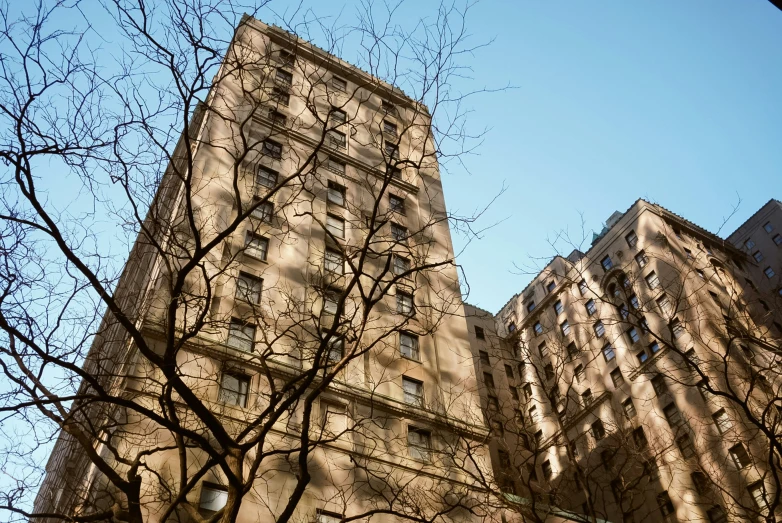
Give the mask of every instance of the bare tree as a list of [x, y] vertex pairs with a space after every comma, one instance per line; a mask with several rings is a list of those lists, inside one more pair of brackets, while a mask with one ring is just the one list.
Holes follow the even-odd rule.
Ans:
[[[233, 2], [104, 0], [100, 5], [41, 0], [30, 6], [2, 5], [1, 16], [2, 221], [0, 325], [2, 337], [3, 480], [0, 507], [9, 518], [55, 521], [268, 521], [304, 521], [320, 506], [323, 521], [364, 521], [389, 514], [408, 521], [433, 522], [465, 515], [487, 516], [486, 492], [470, 478], [490, 474], [481, 453], [487, 430], [470, 416], [476, 402], [471, 374], [455, 366], [470, 352], [463, 343], [437, 347], [433, 340], [444, 327], [449, 336], [459, 332], [462, 299], [448, 226], [469, 235], [476, 216], [458, 217], [445, 212], [438, 162], [466, 154], [481, 136], [466, 132], [464, 94], [454, 83], [468, 72], [462, 60], [477, 48], [468, 42], [464, 10], [448, 4], [410, 28], [395, 23], [396, 8], [365, 3], [351, 26], [331, 26], [308, 11], [292, 15], [284, 28], [263, 25], [254, 18], [266, 7]], [[127, 264], [106, 245], [112, 235], [132, 244]], [[356, 68], [336, 57], [344, 44], [362, 50]], [[440, 374], [434, 377], [414, 361], [438, 353]], [[402, 374], [416, 375], [402, 402], [393, 398]], [[54, 178], [76, 196], [72, 205], [60, 199]], [[421, 376], [433, 378], [425, 396], [415, 387]], [[101, 36], [116, 43], [110, 54], [101, 48]], [[41, 467], [52, 440], [55, 446], [46, 471]], [[323, 50], [309, 41], [328, 42]], [[30, 496], [40, 488], [33, 509]]]

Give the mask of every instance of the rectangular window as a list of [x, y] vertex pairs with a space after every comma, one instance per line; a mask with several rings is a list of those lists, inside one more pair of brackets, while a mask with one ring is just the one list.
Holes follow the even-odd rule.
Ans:
[[554, 305], [555, 314], [558, 315], [562, 313], [563, 311], [563, 305], [561, 300], [557, 300]]
[[774, 229], [773, 225], [769, 222], [766, 222], [763, 227], [766, 233], [771, 233]]
[[585, 295], [588, 289], [588, 287], [586, 281], [582, 279], [579, 283], [578, 285], [581, 296]]
[[560, 322], [560, 328], [563, 335], [566, 336], [570, 334], [570, 328], [568, 320], [564, 320], [561, 324]]
[[393, 273], [398, 276], [409, 273], [411, 269], [410, 259], [397, 255], [393, 255], [392, 266]]
[[489, 410], [493, 411], [494, 412], [498, 412], [499, 410], [499, 402], [497, 397], [492, 395], [489, 395], [487, 399], [488, 406]]
[[537, 431], [533, 435], [536, 446], [540, 447], [543, 441], [543, 433], [542, 429]]
[[325, 270], [334, 274], [340, 275], [344, 274], [344, 259], [341, 253], [335, 250], [327, 249], [324, 256], [324, 266]]
[[391, 234], [394, 241], [401, 243], [406, 243], [408, 235], [408, 232], [406, 228], [402, 226], [395, 223], [391, 223]]
[[673, 308], [670, 299], [666, 294], [656, 300], [657, 304], [661, 311], [664, 315], [669, 316], [673, 313]]
[[634, 418], [637, 414], [634, 404], [631, 398], [627, 398], [622, 404], [624, 413], [627, 418], [630, 419]]
[[399, 149], [397, 145], [389, 142], [385, 142], [384, 149], [385, 154], [389, 159], [393, 159], [395, 160], [399, 158]]
[[610, 376], [613, 384], [615, 388], [620, 387], [625, 381], [620, 369], [616, 368], [611, 371]]
[[279, 104], [284, 106], [288, 106], [290, 101], [290, 95], [287, 90], [288, 89], [283, 89], [279, 87], [273, 87], [271, 97], [271, 99]]
[[599, 338], [603, 337], [605, 334], [605, 328], [602, 322], [598, 320], [593, 326], [595, 334]]
[[395, 138], [397, 135], [397, 125], [394, 123], [384, 119], [383, 124], [383, 132], [386, 134], [391, 136]]
[[764, 274], [770, 279], [774, 277], [775, 275], [775, 273], [773, 269], [769, 266], [764, 269]]
[[772, 239], [777, 246], [781, 246], [782, 244], [782, 235], [778, 234], [775, 234]]
[[634, 310], [638, 310], [640, 308], [640, 304], [638, 299], [636, 295], [632, 295], [629, 299], [630, 304]]
[[687, 259], [693, 259], [692, 251], [690, 249], [686, 248], [684, 248], [684, 249], [686, 256]]
[[707, 516], [710, 523], [728, 523], [727, 515], [724, 510], [720, 505], [716, 505], [707, 511]]
[[287, 116], [283, 113], [273, 108], [269, 108], [268, 113], [268, 117], [272, 122], [273, 125], [281, 126], [285, 126], [287, 122]]
[[567, 351], [568, 356], [572, 358], [578, 355], [579, 351], [575, 343], [576, 342], [572, 342], [568, 344], [566, 349]]
[[671, 323], [672, 335], [676, 339], [680, 338], [685, 332], [684, 326], [678, 318], [674, 318]]
[[642, 350], [636, 354], [637, 358], [639, 361], [639, 363], [643, 363], [648, 360], [649, 357], [646, 351]]
[[346, 123], [347, 115], [345, 111], [332, 107], [331, 115], [331, 119], [332, 123], [336, 125], [340, 125]]
[[268, 188], [272, 188], [276, 186], [278, 177], [278, 173], [275, 171], [267, 168], [263, 166], [259, 166], [256, 177], [256, 184], [260, 186]]
[[596, 313], [596, 305], [594, 299], [591, 299], [586, 302], [585, 306], [588, 316], [591, 316]]
[[685, 459], [695, 456], [695, 450], [691, 439], [688, 434], [683, 434], [676, 438], [676, 444], [680, 451], [682, 455]]
[[381, 109], [384, 113], [389, 114], [396, 114], [396, 105], [391, 102], [387, 100], [382, 100], [381, 103]]
[[613, 267], [613, 263], [609, 255], [606, 255], [601, 261], [601, 265], [606, 272], [608, 271]]
[[277, 68], [275, 78], [276, 81], [287, 86], [292, 84], [293, 77], [292, 73], [280, 68]]
[[[345, 187], [332, 181], [328, 181], [328, 192], [327, 196], [328, 202], [340, 206], [344, 206], [345, 200], [346, 191]], [[331, 165], [331, 158], [329, 161]]]
[[485, 340], [485, 332], [483, 328], [479, 326], [475, 326], [475, 332], [476, 338], [481, 340]]
[[549, 363], [544, 366], [544, 371], [546, 379], [549, 380], [553, 379], [555, 374], [554, 370], [553, 365]]
[[764, 259], [763, 254], [759, 251], [755, 251], [752, 255], [756, 262], [760, 262]]
[[261, 295], [262, 285], [263, 280], [254, 276], [241, 272], [240, 271], [237, 281], [235, 297], [241, 300], [251, 303], [259, 303]]
[[639, 341], [640, 339], [639, 333], [635, 327], [631, 327], [627, 332], [627, 334], [629, 338], [633, 344]]
[[628, 245], [631, 249], [637, 245], [638, 239], [636, 234], [635, 231], [632, 231], [626, 235], [625, 238]]
[[523, 385], [522, 390], [525, 400], [529, 401], [532, 397], [532, 392], [531, 385], [528, 383]]
[[337, 215], [327, 214], [326, 219], [326, 228], [328, 232], [332, 235], [337, 238], [344, 238], [345, 234], [345, 220]]
[[660, 349], [658, 342], [654, 341], [649, 345], [649, 349], [651, 353], [652, 354], [656, 354]]
[[538, 345], [538, 349], [541, 359], [547, 359], [549, 355], [549, 351], [545, 341], [543, 342], [542, 342]]
[[755, 246], [755, 242], [750, 238], [745, 241], [744, 245], [747, 250], [751, 249]]
[[518, 391], [515, 387], [511, 387], [510, 389], [510, 393], [512, 397], [512, 399], [516, 401], [517, 403], [519, 400], [519, 395]]
[[614, 348], [609, 344], [607, 344], [602, 350], [603, 355], [606, 362], [608, 362], [614, 359], [616, 355], [615, 352]]
[[577, 382], [580, 383], [584, 378], [584, 369], [583, 365], [580, 364], [575, 367], [574, 372], [575, 377]]
[[551, 464], [549, 460], [547, 460], [542, 463], [541, 468], [542, 474], [545, 480], [549, 480], [552, 476], [553, 472]]
[[762, 511], [768, 509], [768, 503], [765, 486], [762, 480], [750, 485], [747, 490], [752, 498], [756, 508]]
[[668, 388], [663, 375], [658, 374], [652, 378], [651, 382], [654, 390], [657, 396], [660, 396], [668, 392]]
[[629, 316], [630, 313], [628, 308], [626, 304], [622, 303], [617, 307], [620, 315], [623, 320], [626, 320]]
[[403, 376], [402, 380], [405, 403], [420, 407], [424, 407], [424, 397], [423, 382]]
[[591, 432], [593, 437], [595, 441], [599, 441], [603, 439], [606, 434], [604, 426], [601, 420], [597, 420], [591, 424]]
[[262, 153], [273, 158], [278, 159], [282, 158], [282, 145], [274, 140], [266, 139], [263, 143], [262, 149]]
[[331, 79], [331, 84], [334, 89], [338, 91], [345, 92], [347, 89], [347, 81], [334, 75]]
[[653, 290], [658, 288], [660, 285], [659, 279], [654, 271], [650, 272], [645, 278], [645, 280], [649, 288]]
[[657, 496], [658, 505], [660, 509], [663, 519], [666, 523], [670, 521], [675, 512], [674, 507], [666, 490]]
[[246, 376], [228, 373], [222, 374], [220, 390], [219, 401], [223, 404], [242, 407], [246, 407], [250, 379]]
[[640, 449], [644, 449], [648, 447], [648, 441], [642, 427], [639, 427], [634, 430], [632, 434], [633, 438], [636, 448]]
[[484, 365], [490, 365], [490, 358], [488, 352], [484, 351], [479, 351], [479, 355], [481, 364]]
[[643, 467], [644, 475], [648, 476], [651, 481], [655, 481], [660, 478], [659, 467], [656, 461], [652, 458], [645, 462], [644, 461]]
[[392, 179], [401, 180], [402, 180], [402, 172], [400, 168], [395, 167], [391, 166], [387, 166], [386, 172]]
[[672, 428], [678, 428], [682, 423], [682, 419], [681, 414], [677, 407], [676, 407], [675, 403], [671, 402], [664, 407], [663, 410], [664, 415], [667, 421]]
[[549, 294], [553, 292], [556, 287], [556, 283], [553, 279], [547, 283], [545, 288], [546, 290], [546, 294]]
[[408, 315], [413, 315], [414, 312], [413, 295], [405, 292], [397, 291], [396, 296], [397, 312], [401, 314]]
[[648, 258], [645, 252], [646, 251], [641, 250], [635, 257], [635, 260], [639, 266], [641, 268], [645, 267], [648, 263]]
[[719, 409], [712, 417], [718, 430], [720, 434], [724, 434], [732, 428], [732, 423], [725, 410], [726, 409]]
[[257, 205], [254, 209], [251, 214], [255, 218], [256, 218], [265, 223], [271, 223], [274, 212], [273, 202], [267, 201], [259, 204], [259, 199], [254, 197], [253, 201], [253, 205]]
[[267, 238], [253, 234], [248, 232], [247, 234], [245, 248], [245, 253], [250, 256], [265, 261], [267, 258], [269, 242]]
[[531, 312], [535, 309], [536, 305], [534, 301], [531, 301], [526, 304], [526, 308], [527, 312]]
[[538, 335], [542, 334], [543, 331], [542, 326], [540, 322], [536, 322], [533, 326], [533, 331]]
[[389, 194], [389, 209], [394, 212], [404, 215], [405, 213], [405, 198], [396, 195]]
[[228, 492], [226, 488], [218, 485], [203, 483], [201, 489], [199, 503], [199, 512], [206, 517], [210, 517], [215, 513], [225, 507], [228, 499]]
[[412, 426], [408, 426], [408, 435], [407, 439], [408, 443], [408, 451], [411, 458], [428, 461], [430, 457], [431, 441], [431, 435], [429, 431], [423, 430]]
[[514, 373], [513, 368], [511, 365], [505, 364], [504, 367], [506, 375], [506, 377], [510, 380], [514, 379]]
[[590, 405], [594, 399], [593, 396], [591, 389], [586, 389], [581, 395], [583, 404], [585, 407]]
[[[345, 176], [346, 172], [346, 166], [345, 162], [343, 162], [333, 157], [329, 157], [327, 163], [327, 168], [331, 171], [337, 174]], [[342, 194], [343, 192], [343, 203], [338, 204], [344, 206], [344, 195], [345, 191], [343, 186]], [[331, 181], [328, 187], [331, 187]]]
[[495, 381], [494, 383], [493, 375], [489, 372], [484, 372], [483, 374], [483, 378], [485, 387], [489, 390], [492, 395], [495, 390]]
[[403, 357], [414, 360], [420, 361], [419, 346], [419, 340], [417, 336], [404, 332], [400, 332], [400, 351]]
[[329, 142], [330, 146], [339, 149], [345, 149], [347, 144], [346, 134], [339, 131], [333, 130], [329, 130], [327, 134], [328, 134]]
[[254, 341], [256, 333], [256, 325], [248, 324], [241, 320], [237, 319], [232, 319], [229, 326], [227, 345], [234, 348], [248, 352], [252, 351], [254, 345]]
[[296, 59], [295, 54], [289, 51], [282, 49], [280, 49], [278, 53], [280, 62], [289, 66], [294, 64]]

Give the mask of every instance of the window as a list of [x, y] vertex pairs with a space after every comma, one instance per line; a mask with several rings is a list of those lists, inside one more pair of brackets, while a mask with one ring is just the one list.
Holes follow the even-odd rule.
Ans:
[[531, 312], [535, 309], [536, 305], [534, 301], [531, 301], [526, 304], [526, 308], [527, 312]]
[[764, 274], [770, 279], [774, 277], [775, 275], [775, 273], [773, 269], [769, 266], [764, 269]]
[[660, 477], [659, 469], [658, 465], [653, 458], [643, 463], [644, 476], [645, 475], [649, 477], [650, 481], [654, 481], [659, 479]]
[[509, 390], [513, 400], [517, 402], [520, 400], [518, 391], [515, 387], [511, 386]]
[[537, 420], [537, 410], [536, 406], [533, 406], [528, 409], [528, 415], [530, 422], [535, 423]]
[[511, 461], [510, 456], [507, 451], [499, 450], [498, 453], [500, 468], [504, 470], [507, 470], [511, 468]]
[[424, 399], [423, 382], [403, 376], [402, 381], [404, 397], [404, 402], [408, 404], [420, 407], [424, 407]]
[[563, 335], [566, 336], [570, 334], [570, 328], [568, 320], [564, 320], [561, 324], [560, 322], [560, 328]]
[[623, 409], [625, 416], [629, 419], [634, 418], [637, 414], [635, 407], [631, 398], [627, 398], [622, 404]]
[[510, 322], [507, 327], [507, 331], [510, 333], [511, 333], [515, 332], [516, 328], [516, 326], [514, 322]]
[[268, 188], [273, 188], [277, 184], [278, 174], [276, 171], [267, 168], [259, 165], [258, 170], [256, 177], [256, 184]]
[[546, 359], [549, 355], [549, 351], [545, 341], [543, 342], [542, 342], [538, 345], [538, 349], [541, 359]]
[[593, 396], [591, 389], [586, 389], [581, 395], [583, 403], [585, 407], [590, 405], [594, 399]]
[[576, 379], [576, 381], [580, 383], [584, 378], [584, 369], [583, 365], [580, 364], [575, 367], [574, 371], [574, 375]]
[[782, 235], [778, 234], [777, 234], [775, 235], [774, 235], [772, 239], [773, 239], [774, 243], [778, 246], [782, 245]]
[[345, 124], [347, 117], [346, 112], [336, 108], [332, 108], [331, 117], [332, 122], [337, 125]]
[[603, 337], [605, 334], [605, 328], [602, 322], [598, 320], [593, 326], [595, 334], [599, 338]]
[[[346, 175], [346, 164], [343, 162], [333, 157], [328, 157], [327, 168], [331, 171], [340, 175]], [[345, 191], [343, 186], [342, 189], [342, 202], [333, 201], [341, 206], [344, 206], [344, 201]], [[332, 201], [330, 197], [331, 197], [331, 189], [329, 192], [329, 201]], [[329, 188], [330, 190], [333, 182], [329, 182]], [[341, 187], [340, 185], [334, 184], [335, 187]]]
[[557, 300], [554, 305], [555, 314], [558, 315], [562, 313], [564, 309], [563, 305], [561, 300]]
[[273, 125], [281, 126], [285, 126], [287, 122], [287, 116], [283, 113], [272, 108], [269, 108], [268, 113], [268, 118], [272, 121]]
[[331, 84], [334, 89], [338, 91], [345, 92], [347, 89], [347, 81], [334, 75], [331, 79]]
[[749, 466], [752, 462], [749, 455], [746, 450], [743, 444], [739, 443], [729, 449], [729, 453], [734, 464], [738, 469], [742, 469]]
[[277, 82], [288, 86], [292, 84], [293, 77], [292, 73], [280, 68], [277, 68], [275, 78]]
[[696, 492], [701, 495], [707, 494], [710, 490], [709, 481], [706, 475], [699, 471], [695, 471], [690, 474], [692, 483], [695, 488]]
[[332, 291], [325, 291], [323, 299], [323, 309], [321, 313], [333, 316], [337, 313], [339, 297], [337, 293]]
[[[345, 187], [341, 185], [334, 182], [328, 181], [328, 193], [327, 198], [329, 203], [332, 203], [339, 206], [344, 206], [345, 202], [345, 197], [346, 191]], [[331, 159], [329, 159], [329, 163], [331, 164]]]
[[766, 222], [763, 226], [764, 230], [768, 233], [771, 233], [774, 229], [773, 225], [769, 222]]
[[651, 382], [656, 395], [660, 396], [661, 395], [668, 392], [668, 388], [663, 375], [658, 374], [652, 378]]
[[334, 403], [320, 400], [320, 421], [322, 430], [327, 434], [333, 436], [339, 435], [347, 429], [347, 410], [345, 405], [338, 403]]
[[396, 212], [400, 214], [405, 214], [405, 198], [391, 194], [389, 194], [389, 207], [392, 212]]
[[747, 490], [752, 498], [756, 508], [760, 510], [764, 510], [768, 508], [768, 504], [765, 487], [763, 481], [761, 480], [750, 485]]
[[262, 286], [262, 279], [256, 277], [242, 272], [240, 272], [237, 281], [235, 296], [238, 299], [252, 303], [257, 303], [260, 301]]
[[256, 325], [248, 324], [241, 320], [237, 319], [232, 319], [229, 326], [227, 345], [237, 349], [250, 352], [253, 348], [256, 331]]
[[532, 397], [532, 392], [531, 385], [528, 383], [523, 385], [522, 390], [525, 400], [529, 401]]
[[337, 238], [344, 238], [345, 234], [345, 220], [342, 218], [331, 214], [327, 214], [326, 219], [326, 228], [328, 232], [332, 235]]
[[568, 344], [566, 348], [568, 356], [572, 358], [578, 355], [579, 351], [575, 343], [576, 342], [572, 342]]
[[615, 367], [610, 374], [611, 380], [615, 388], [620, 387], [625, 381], [620, 369]]
[[215, 513], [225, 507], [228, 497], [227, 489], [218, 485], [204, 483], [201, 488], [199, 503], [199, 511], [205, 516], [210, 517]]
[[271, 99], [279, 104], [284, 106], [288, 106], [290, 101], [290, 94], [284, 89], [278, 87], [274, 87], [272, 90]]
[[395, 114], [396, 112], [396, 105], [391, 102], [387, 100], [382, 100], [381, 103], [381, 107], [382, 111], [388, 114]]
[[671, 323], [671, 328], [674, 339], [678, 339], [685, 333], [685, 329], [683, 324], [678, 318], [674, 318]]
[[635, 445], [637, 449], [644, 449], [648, 447], [648, 441], [643, 428], [639, 427], [634, 429], [632, 433], [633, 440]]
[[[569, 447], [572, 455], [574, 458], [578, 458], [580, 453], [579, 452], [578, 442], [574, 440], [569, 443]], [[579, 477], [577, 473], [575, 477]]]
[[489, 354], [485, 351], [479, 351], [479, 355], [481, 364], [486, 365], [490, 365], [490, 359]]
[[639, 325], [642, 331], [642, 332], [646, 333], [650, 332], [646, 318], [642, 317], [639, 322]]
[[418, 361], [420, 360], [419, 347], [419, 342], [418, 337], [412, 334], [401, 331], [399, 340], [400, 344], [400, 352], [403, 357]]
[[409, 273], [411, 269], [410, 259], [397, 255], [393, 255], [392, 269], [394, 274], [398, 276]]
[[703, 280], [705, 280], [705, 274], [702, 270], [698, 269], [696, 269], [696, 272], [699, 278]]
[[333, 130], [329, 130], [327, 134], [328, 134], [329, 142], [330, 146], [339, 149], [345, 149], [347, 144], [346, 134], [339, 131]]
[[640, 308], [640, 304], [638, 299], [636, 295], [632, 295], [629, 299], [630, 304], [634, 310], [638, 310]]
[[631, 343], [635, 343], [639, 341], [640, 339], [639, 333], [635, 327], [631, 327], [627, 332], [627, 334], [631, 341]]
[[327, 249], [324, 256], [324, 269], [329, 272], [340, 275], [344, 273], [344, 259], [341, 253], [335, 250]]
[[555, 289], [556, 285], [555, 281], [551, 280], [546, 285], [546, 293], [549, 294]]
[[655, 289], [659, 287], [660, 285], [659, 279], [654, 271], [650, 272], [645, 278], [645, 280], [650, 289], [654, 290]]
[[635, 231], [632, 231], [626, 235], [625, 239], [629, 247], [631, 248], [635, 247], [638, 241], [637, 235], [636, 235]]
[[408, 235], [407, 228], [404, 227], [395, 223], [391, 223], [391, 234], [394, 241], [401, 243], [405, 243], [407, 239]]
[[485, 332], [483, 328], [479, 326], [475, 326], [475, 334], [476, 338], [481, 340], [485, 340]]
[[507, 378], [511, 380], [515, 378], [513, 368], [511, 365], [505, 364], [504, 367], [506, 375]]
[[328, 349], [327, 360], [328, 364], [333, 364], [339, 362], [343, 358], [344, 352], [344, 338], [329, 338], [328, 343]]
[[540, 447], [543, 441], [543, 433], [542, 429], [537, 431], [533, 434], [534, 441], [537, 447]]
[[549, 460], [547, 460], [542, 463], [541, 468], [542, 473], [545, 480], [549, 480], [552, 476], [553, 472], [551, 464]]
[[387, 157], [391, 159], [399, 159], [399, 150], [398, 146], [390, 142], [386, 142], [384, 146], [384, 151]]
[[752, 255], [756, 262], [760, 262], [764, 259], [763, 254], [759, 251], [755, 251]]
[[714, 421], [718, 431], [720, 434], [724, 434], [732, 428], [732, 423], [725, 410], [726, 409], [720, 409], [712, 415]]
[[544, 371], [546, 379], [550, 380], [554, 378], [555, 374], [553, 364], [549, 363], [544, 366]]
[[224, 404], [241, 407], [246, 407], [250, 379], [246, 376], [228, 373], [222, 374], [219, 397], [219, 401]]
[[625, 320], [628, 318], [630, 313], [628, 308], [626, 304], [623, 303], [617, 307], [619, 313], [622, 319]]
[[542, 334], [543, 330], [542, 326], [540, 322], [536, 322], [533, 326], [533, 330], [537, 335]]
[[672, 518], [674, 514], [674, 507], [670, 498], [666, 490], [657, 496], [657, 500], [659, 508], [665, 522], [673, 521]]
[[528, 480], [531, 482], [537, 482], [538, 480], [536, 470], [534, 464], [528, 463], [527, 465], [526, 463], [526, 468], [528, 476]]
[[604, 426], [601, 420], [597, 420], [591, 424], [591, 432], [593, 437], [596, 441], [600, 441], [604, 438], [606, 434]]
[[387, 174], [389, 174], [392, 179], [402, 180], [402, 173], [401, 169], [396, 167], [391, 166], [387, 166]]
[[611, 270], [611, 266], [612, 268], [614, 266], [614, 262], [611, 261], [611, 257], [607, 255], [605, 255], [602, 260], [601, 259], [599, 264], [603, 266], [603, 270], [607, 272]]
[[383, 132], [393, 137], [397, 137], [397, 125], [394, 123], [384, 119], [383, 124]]
[[282, 145], [279, 143], [269, 139], [267, 139], [263, 142], [262, 153], [276, 159], [280, 159], [282, 156]]
[[287, 65], [293, 65], [296, 59], [295, 54], [289, 51], [282, 49], [280, 49], [278, 53], [279, 55], [279, 60], [283, 63]]
[[755, 242], [750, 238], [745, 241], [744, 245], [747, 250], [751, 249], [755, 246]]
[[639, 266], [641, 268], [645, 267], [648, 263], [648, 258], [644, 251], [642, 250], [635, 256], [635, 260]]
[[654, 341], [649, 345], [649, 349], [651, 353], [652, 354], [656, 354], [660, 349], [658, 342]]
[[494, 392], [495, 388], [495, 383], [493, 377], [493, 375], [489, 372], [484, 372], [483, 375], [484, 384], [487, 389], [489, 389], [490, 393], [490, 394]]
[[490, 395], [487, 400], [488, 402], [488, 406], [489, 410], [495, 412], [499, 411], [499, 405], [498, 398], [495, 396]]
[[413, 458], [426, 461], [429, 460], [431, 445], [431, 435], [429, 431], [423, 430], [412, 426], [408, 426], [408, 434], [407, 438], [409, 455]]
[[412, 315], [414, 312], [413, 295], [405, 292], [397, 291], [396, 298], [397, 312], [401, 314], [408, 315]]
[[639, 363], [643, 363], [648, 360], [649, 356], [648, 356], [647, 352], [642, 350], [636, 354], [637, 358], [639, 361]]
[[253, 198], [253, 203], [256, 207], [253, 209], [252, 214], [253, 217], [258, 219], [265, 223], [271, 223], [272, 219], [274, 215], [274, 204], [271, 202], [264, 202], [259, 204], [259, 198]]
[[591, 316], [596, 313], [596, 305], [594, 300], [592, 299], [591, 299], [586, 302], [585, 306], [588, 316]]
[[666, 294], [657, 299], [657, 304], [663, 314], [670, 316], [673, 312], [673, 308], [670, 299]]
[[578, 285], [579, 291], [582, 296], [586, 294], [588, 287], [586, 281], [582, 279], [579, 283]]
[[679, 427], [682, 423], [682, 419], [681, 414], [674, 402], [671, 402], [664, 407], [663, 410], [664, 415], [669, 425], [673, 428]]
[[710, 523], [728, 523], [727, 516], [723, 508], [719, 505], [716, 505], [707, 511], [707, 516]]

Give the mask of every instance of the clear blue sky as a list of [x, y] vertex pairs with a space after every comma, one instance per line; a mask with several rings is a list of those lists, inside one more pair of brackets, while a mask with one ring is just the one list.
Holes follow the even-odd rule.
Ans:
[[475, 6], [470, 27], [476, 38], [497, 37], [494, 44], [474, 57], [474, 76], [490, 86], [512, 83], [518, 89], [473, 100], [472, 125], [491, 128], [478, 156], [467, 159], [470, 175], [456, 171], [444, 179], [447, 204], [451, 210], [467, 212], [490, 198], [505, 183], [510, 187], [491, 209], [486, 222], [507, 218], [459, 256], [471, 288], [468, 301], [495, 312], [532, 277], [518, 272], [513, 265], [538, 266], [556, 252], [547, 240], [564, 228], [579, 237], [582, 211], [587, 229], [597, 229], [614, 210], [626, 210], [639, 196], [654, 201], [716, 233], [740, 198], [739, 211], [729, 220], [722, 233], [729, 233], [772, 197], [782, 198], [782, 13], [765, 0], [717, 1], [672, 0], [648, 2], [512, 1], [487, 0]]

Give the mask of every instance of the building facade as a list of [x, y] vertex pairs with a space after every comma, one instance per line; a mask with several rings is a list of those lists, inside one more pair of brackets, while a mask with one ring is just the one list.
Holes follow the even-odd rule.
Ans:
[[[491, 457], [498, 483], [508, 492], [598, 518], [614, 521], [756, 521], [769, 517], [769, 503], [778, 489], [769, 460], [778, 428], [779, 348], [780, 344], [779, 307], [770, 308], [768, 293], [777, 291], [764, 263], [779, 268], [778, 245], [773, 241], [779, 204], [773, 201], [726, 241], [655, 204], [640, 200], [624, 213], [614, 213], [587, 252], [555, 257], [523, 291], [513, 296], [496, 316], [468, 305], [468, 321], [483, 405], [492, 432]], [[745, 248], [751, 234], [768, 260], [760, 260]]]

